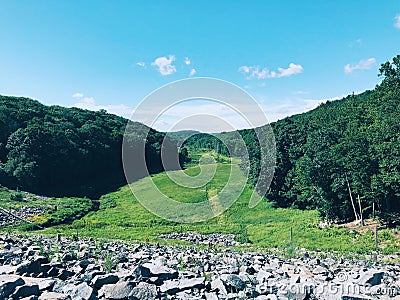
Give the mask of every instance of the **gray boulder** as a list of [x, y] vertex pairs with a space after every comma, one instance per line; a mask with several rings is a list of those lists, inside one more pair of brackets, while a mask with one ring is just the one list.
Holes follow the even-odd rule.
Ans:
[[12, 296], [13, 299], [17, 299], [24, 298], [32, 296], [39, 296], [40, 294], [39, 288], [37, 284], [32, 284], [34, 285], [26, 285], [18, 286]]
[[87, 285], [88, 284], [84, 282], [78, 285], [70, 284], [65, 285], [62, 290], [63, 293], [71, 296], [72, 300], [92, 300], [96, 299], [95, 294], [94, 296], [93, 288]]
[[32, 273], [37, 274], [41, 272], [41, 265], [39, 260], [34, 260], [32, 261], [26, 261], [21, 264], [18, 266], [17, 267], [15, 272], [17, 275], [30, 274]]
[[174, 279], [178, 278], [179, 272], [171, 268], [164, 266], [157, 265], [149, 263], [146, 263], [141, 266], [140, 267], [140, 272], [143, 277], [148, 278], [152, 277], [156, 277], [158, 278], [156, 282], [156, 284], [161, 284], [166, 280]]
[[45, 292], [40, 295], [39, 300], [70, 300], [72, 299], [71, 296], [65, 294], [54, 292]]
[[380, 284], [384, 274], [384, 271], [377, 270], [373, 269], [371, 269], [361, 274], [360, 278], [355, 282], [358, 284], [364, 286], [368, 284], [372, 286]]
[[42, 291], [48, 290], [50, 291], [54, 286], [57, 280], [55, 279], [49, 278], [41, 280], [38, 284], [39, 290]]
[[108, 284], [114, 284], [118, 282], [119, 281], [119, 277], [115, 275], [111, 274], [107, 274], [109, 275], [97, 275], [93, 278], [92, 283], [92, 284], [96, 289], [100, 289], [103, 285]]
[[150, 284], [144, 282], [140, 282], [132, 291], [129, 297], [132, 300], [149, 300], [156, 299], [157, 295], [158, 295], [156, 285]]
[[223, 274], [222, 276], [221, 274], [221, 279], [228, 293], [236, 293], [245, 289], [246, 287], [246, 285], [244, 281], [238, 276], [234, 274]]
[[25, 284], [25, 282], [21, 277], [12, 275], [0, 275], [0, 299], [4, 299], [9, 297], [15, 290], [18, 286], [21, 286]]
[[133, 285], [131, 283], [127, 282], [117, 282], [119, 283], [104, 285], [102, 288], [99, 292], [99, 296], [102, 295], [107, 299], [112, 300], [117, 300], [128, 299], [128, 298], [131, 293], [133, 289]]

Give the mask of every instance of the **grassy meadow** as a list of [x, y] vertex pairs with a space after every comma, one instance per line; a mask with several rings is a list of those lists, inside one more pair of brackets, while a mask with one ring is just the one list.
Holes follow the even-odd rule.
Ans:
[[[200, 203], [212, 199], [218, 195], [228, 181], [231, 171], [235, 174], [235, 180], [240, 180], [238, 173], [245, 180], [236, 163], [227, 160], [213, 165], [209, 164], [192, 166], [183, 171], [176, 171], [154, 175], [140, 180], [101, 197], [99, 210], [91, 212], [79, 220], [75, 220], [72, 224], [53, 226], [38, 232], [45, 234], [61, 233], [67, 235], [78, 234], [82, 237], [91, 237], [103, 239], [111, 239], [132, 240], [142, 242], [148, 240], [152, 243], [184, 245], [189, 243], [182, 241], [160, 239], [156, 237], [162, 233], [186, 231], [194, 231], [205, 234], [215, 232], [236, 234], [239, 241], [248, 243], [239, 247], [245, 249], [271, 249], [304, 248], [312, 250], [336, 251], [340, 253], [352, 252], [357, 253], [372, 253], [375, 248], [375, 239], [373, 230], [365, 230], [361, 232], [333, 225], [322, 230], [319, 226], [320, 219], [317, 211], [313, 210], [304, 211], [296, 209], [273, 208], [268, 201], [262, 199], [256, 207], [250, 209], [248, 205], [253, 191], [251, 187], [246, 185], [237, 200], [231, 207], [217, 217], [207, 221], [192, 223], [179, 223], [161, 218], [148, 211], [133, 195], [131, 189], [136, 192], [141, 190], [141, 196], [154, 197], [151, 186], [154, 183], [162, 193], [176, 201], [184, 203], [191, 202]], [[178, 178], [184, 175], [200, 178], [199, 174], [213, 171], [207, 169], [214, 169], [215, 173], [212, 179], [208, 184], [195, 188], [182, 187], [174, 182], [170, 177]], [[385, 254], [396, 253], [399, 241], [389, 229], [380, 230], [380, 250]], [[290, 231], [291, 227], [293, 234], [290, 242]]]

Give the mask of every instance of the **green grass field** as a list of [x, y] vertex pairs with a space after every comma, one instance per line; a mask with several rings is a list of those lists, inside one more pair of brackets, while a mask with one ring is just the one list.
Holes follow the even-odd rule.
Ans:
[[[11, 190], [4, 187], [0, 187], [0, 207], [7, 210], [14, 209], [12, 210], [17, 210], [25, 206], [45, 208], [45, 212], [41, 215], [36, 215], [28, 219], [30, 221], [41, 226], [49, 226], [66, 223], [72, 223], [73, 221], [82, 217], [95, 207], [95, 203], [89, 199], [85, 198], [59, 198], [38, 196], [30, 193]], [[18, 227], [19, 229], [28, 230], [32, 228], [32, 225], [27, 223], [22, 222]], [[18, 228], [10, 228], [14, 230]]]
[[[264, 198], [255, 208], [249, 208], [249, 200], [254, 191], [246, 184], [238, 199], [230, 208], [220, 215], [210, 220], [202, 222], [181, 224], [171, 220], [166, 220], [157, 216], [145, 209], [133, 195], [131, 189], [143, 197], [151, 199], [156, 203], [163, 203], [158, 199], [153, 199], [156, 194], [152, 191], [151, 184], [155, 184], [161, 192], [179, 203], [208, 203], [208, 199], [212, 202], [221, 192], [228, 181], [229, 175], [233, 171], [234, 180], [232, 184], [245, 180], [236, 163], [231, 164], [227, 161], [213, 166], [209, 165], [197, 166], [190, 167], [184, 171], [176, 171], [154, 175], [140, 180], [128, 186], [124, 186], [117, 191], [104, 195], [100, 200], [100, 209], [85, 216], [69, 225], [54, 226], [41, 231], [45, 234], [61, 233], [67, 235], [74, 234], [78, 232], [80, 236], [109, 239], [133, 240], [143, 242], [148, 239], [153, 243], [186, 245], [187, 242], [157, 239], [157, 234], [184, 231], [194, 231], [205, 234], [214, 232], [229, 233], [237, 234], [241, 240], [250, 240], [251, 244], [240, 246], [244, 249], [271, 248], [285, 249], [290, 246], [312, 250], [365, 253], [372, 253], [375, 246], [375, 240], [373, 232], [368, 230], [363, 233], [333, 226], [321, 230], [318, 225], [320, 221], [317, 210], [303, 211], [295, 209], [275, 209]], [[212, 168], [216, 172], [208, 184], [195, 188], [181, 187], [168, 177], [182, 178], [186, 175], [201, 179], [200, 173], [206, 175]], [[383, 253], [388, 254], [398, 251], [398, 241], [389, 230], [382, 230], [380, 244]], [[290, 244], [290, 227], [293, 232], [293, 240]]]

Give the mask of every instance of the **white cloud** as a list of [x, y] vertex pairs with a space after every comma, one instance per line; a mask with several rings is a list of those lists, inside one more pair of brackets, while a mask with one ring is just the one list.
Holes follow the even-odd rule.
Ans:
[[191, 63], [190, 59], [187, 57], [185, 59], [185, 63], [186, 65], [190, 65]]
[[395, 21], [394, 25], [395, 27], [400, 29], [400, 14], [395, 17]]
[[138, 62], [135, 64], [141, 67], [145, 68], [146, 66], [145, 62], [140, 62], [142, 61]]
[[301, 90], [299, 90], [292, 93], [295, 95], [304, 95], [309, 93], [309, 92]]
[[192, 70], [191, 68], [189, 75], [190, 77], [196, 74], [196, 70], [193, 68]]
[[262, 107], [269, 121], [272, 122], [283, 119], [286, 117], [306, 112], [315, 108], [322, 103], [326, 102], [326, 100], [302, 99], [293, 99], [287, 100], [282, 102], [278, 104], [274, 103], [275, 104], [269, 104], [263, 103]]
[[74, 94], [73, 93], [72, 97], [78, 99], [82, 98], [84, 95], [81, 93], [78, 92]]
[[239, 69], [239, 71], [245, 73], [249, 73], [252, 67], [245, 66], [241, 66]]
[[356, 46], [361, 46], [363, 42], [361, 38], [359, 38], [353, 41], [349, 42], [348, 46], [351, 48], [355, 47]]
[[290, 63], [288, 68], [278, 68], [278, 71], [270, 71], [266, 68], [262, 68], [261, 70], [259, 66], [240, 66], [239, 71], [245, 74], [247, 74], [247, 79], [257, 78], [258, 79], [275, 78], [288, 77], [293, 75], [298, 74], [303, 72], [303, 67], [299, 64]]
[[[319, 105], [328, 101], [333, 101], [343, 99], [351, 94], [343, 94], [325, 99], [304, 99], [302, 98], [288, 99], [278, 104], [274, 103], [269, 105], [266, 101], [263, 101], [262, 107], [267, 117], [270, 122], [274, 122], [276, 121], [292, 115], [299, 114], [309, 111], [318, 107]], [[354, 91], [354, 96], [363, 92], [360, 91]]]
[[151, 65], [155, 66], [160, 74], [164, 76], [170, 75], [176, 72], [176, 67], [173, 65], [172, 64], [175, 60], [175, 56], [173, 55], [169, 55], [168, 58], [164, 56], [165, 57], [160, 57], [156, 58], [154, 62], [151, 63]]
[[[241, 129], [264, 125], [265, 119], [251, 118], [257, 116], [258, 108], [256, 105], [244, 105], [241, 112], [250, 117], [250, 121], [255, 124], [250, 124], [239, 114], [226, 105], [207, 100], [193, 100], [193, 101], [181, 103], [171, 107], [158, 116], [154, 123], [150, 120], [140, 120], [155, 129], [162, 131], [169, 131], [186, 130], [191, 129], [206, 132], [230, 131], [234, 129]], [[292, 98], [277, 102], [269, 99], [257, 99], [258, 103], [265, 113], [266, 118], [271, 123], [289, 116], [306, 112], [316, 108], [321, 104], [327, 101], [332, 101], [344, 98], [348, 94], [343, 94], [338, 96], [322, 99]], [[213, 117], [219, 118], [225, 122], [220, 122]]]
[[348, 74], [351, 73], [356, 70], [367, 70], [371, 68], [376, 62], [376, 59], [374, 58], [370, 58], [366, 60], [361, 60], [358, 64], [354, 65], [346, 64], [344, 67], [344, 72]]
[[94, 111], [98, 111], [101, 109], [103, 109], [110, 113], [122, 116], [128, 118], [130, 118], [133, 112], [133, 109], [123, 104], [107, 105], [97, 105], [94, 98], [92, 97], [85, 97], [82, 99], [80, 99], [80, 101], [73, 105], [75, 107]]
[[93, 97], [86, 97], [84, 98], [79, 102], [92, 105], [96, 104], [95, 103], [95, 101]]
[[[205, 132], [230, 131], [237, 129], [248, 128], [253, 126], [237, 112], [227, 105], [208, 100], [192, 100], [192, 101], [180, 103], [170, 107], [161, 114], [157, 116], [156, 122], [144, 122], [149, 126], [158, 130], [163, 131], [194, 130]], [[258, 108], [254, 105], [249, 108], [250, 112]], [[254, 124], [258, 126], [263, 124]]]

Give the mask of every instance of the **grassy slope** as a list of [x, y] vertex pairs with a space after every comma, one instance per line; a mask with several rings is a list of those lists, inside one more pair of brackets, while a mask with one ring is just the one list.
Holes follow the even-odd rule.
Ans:
[[[1, 207], [7, 210], [12, 209], [17, 210], [24, 206], [39, 207], [45, 207], [46, 209], [45, 213], [39, 216], [35, 216], [27, 219], [34, 222], [39, 225], [48, 226], [56, 224], [72, 222], [74, 220], [80, 218], [92, 209], [93, 209], [93, 205], [92, 201], [86, 198], [66, 198], [68, 197], [60, 198], [51, 198], [39, 196], [26, 192], [19, 192], [2, 187], [0, 187], [0, 207]], [[22, 222], [19, 227], [19, 229], [30, 229], [33, 227], [26, 223]], [[13, 200], [12, 195], [20, 195], [24, 198], [21, 200]]]
[[[220, 232], [225, 233], [232, 233], [247, 232], [253, 247], [271, 248], [276, 247], [283, 249], [289, 245], [290, 227], [293, 227], [293, 243], [298, 247], [313, 250], [319, 249], [332, 251], [370, 253], [374, 248], [375, 242], [372, 230], [362, 234], [347, 229], [334, 226], [322, 230], [318, 226], [320, 220], [316, 211], [304, 211], [293, 209], [275, 209], [267, 202], [263, 200], [253, 209], [248, 208], [248, 202], [253, 190], [247, 185], [238, 200], [226, 211], [221, 215], [206, 222], [187, 224], [180, 224], [162, 219], [147, 211], [134, 197], [129, 186], [125, 186], [117, 191], [103, 196], [100, 200], [101, 204], [101, 210], [90, 213], [84, 218], [69, 225], [58, 226], [46, 229], [43, 233], [50, 233], [61, 232], [67, 234], [72, 234], [78, 230], [80, 235], [93, 237], [145, 241], [148, 237], [151, 242], [158, 242], [166, 244], [186, 244], [185, 242], [175, 241], [168, 241], [157, 239], [158, 234], [163, 233], [185, 231], [196, 231], [202, 233]], [[151, 177], [161, 191], [175, 200], [183, 202], [200, 202], [207, 199], [205, 186], [194, 189], [179, 187], [164, 172]], [[207, 187], [208, 198], [215, 196], [223, 187], [227, 181], [232, 166], [227, 163], [219, 163], [214, 177]], [[381, 238], [381, 245], [385, 253], [391, 253], [397, 251], [396, 242], [389, 231], [382, 231]], [[132, 184], [132, 189], [144, 191], [148, 190], [149, 178], [145, 178]], [[199, 166], [193, 166], [184, 171], [187, 175], [196, 176], [201, 172]], [[183, 171], [173, 171], [178, 173]]]

